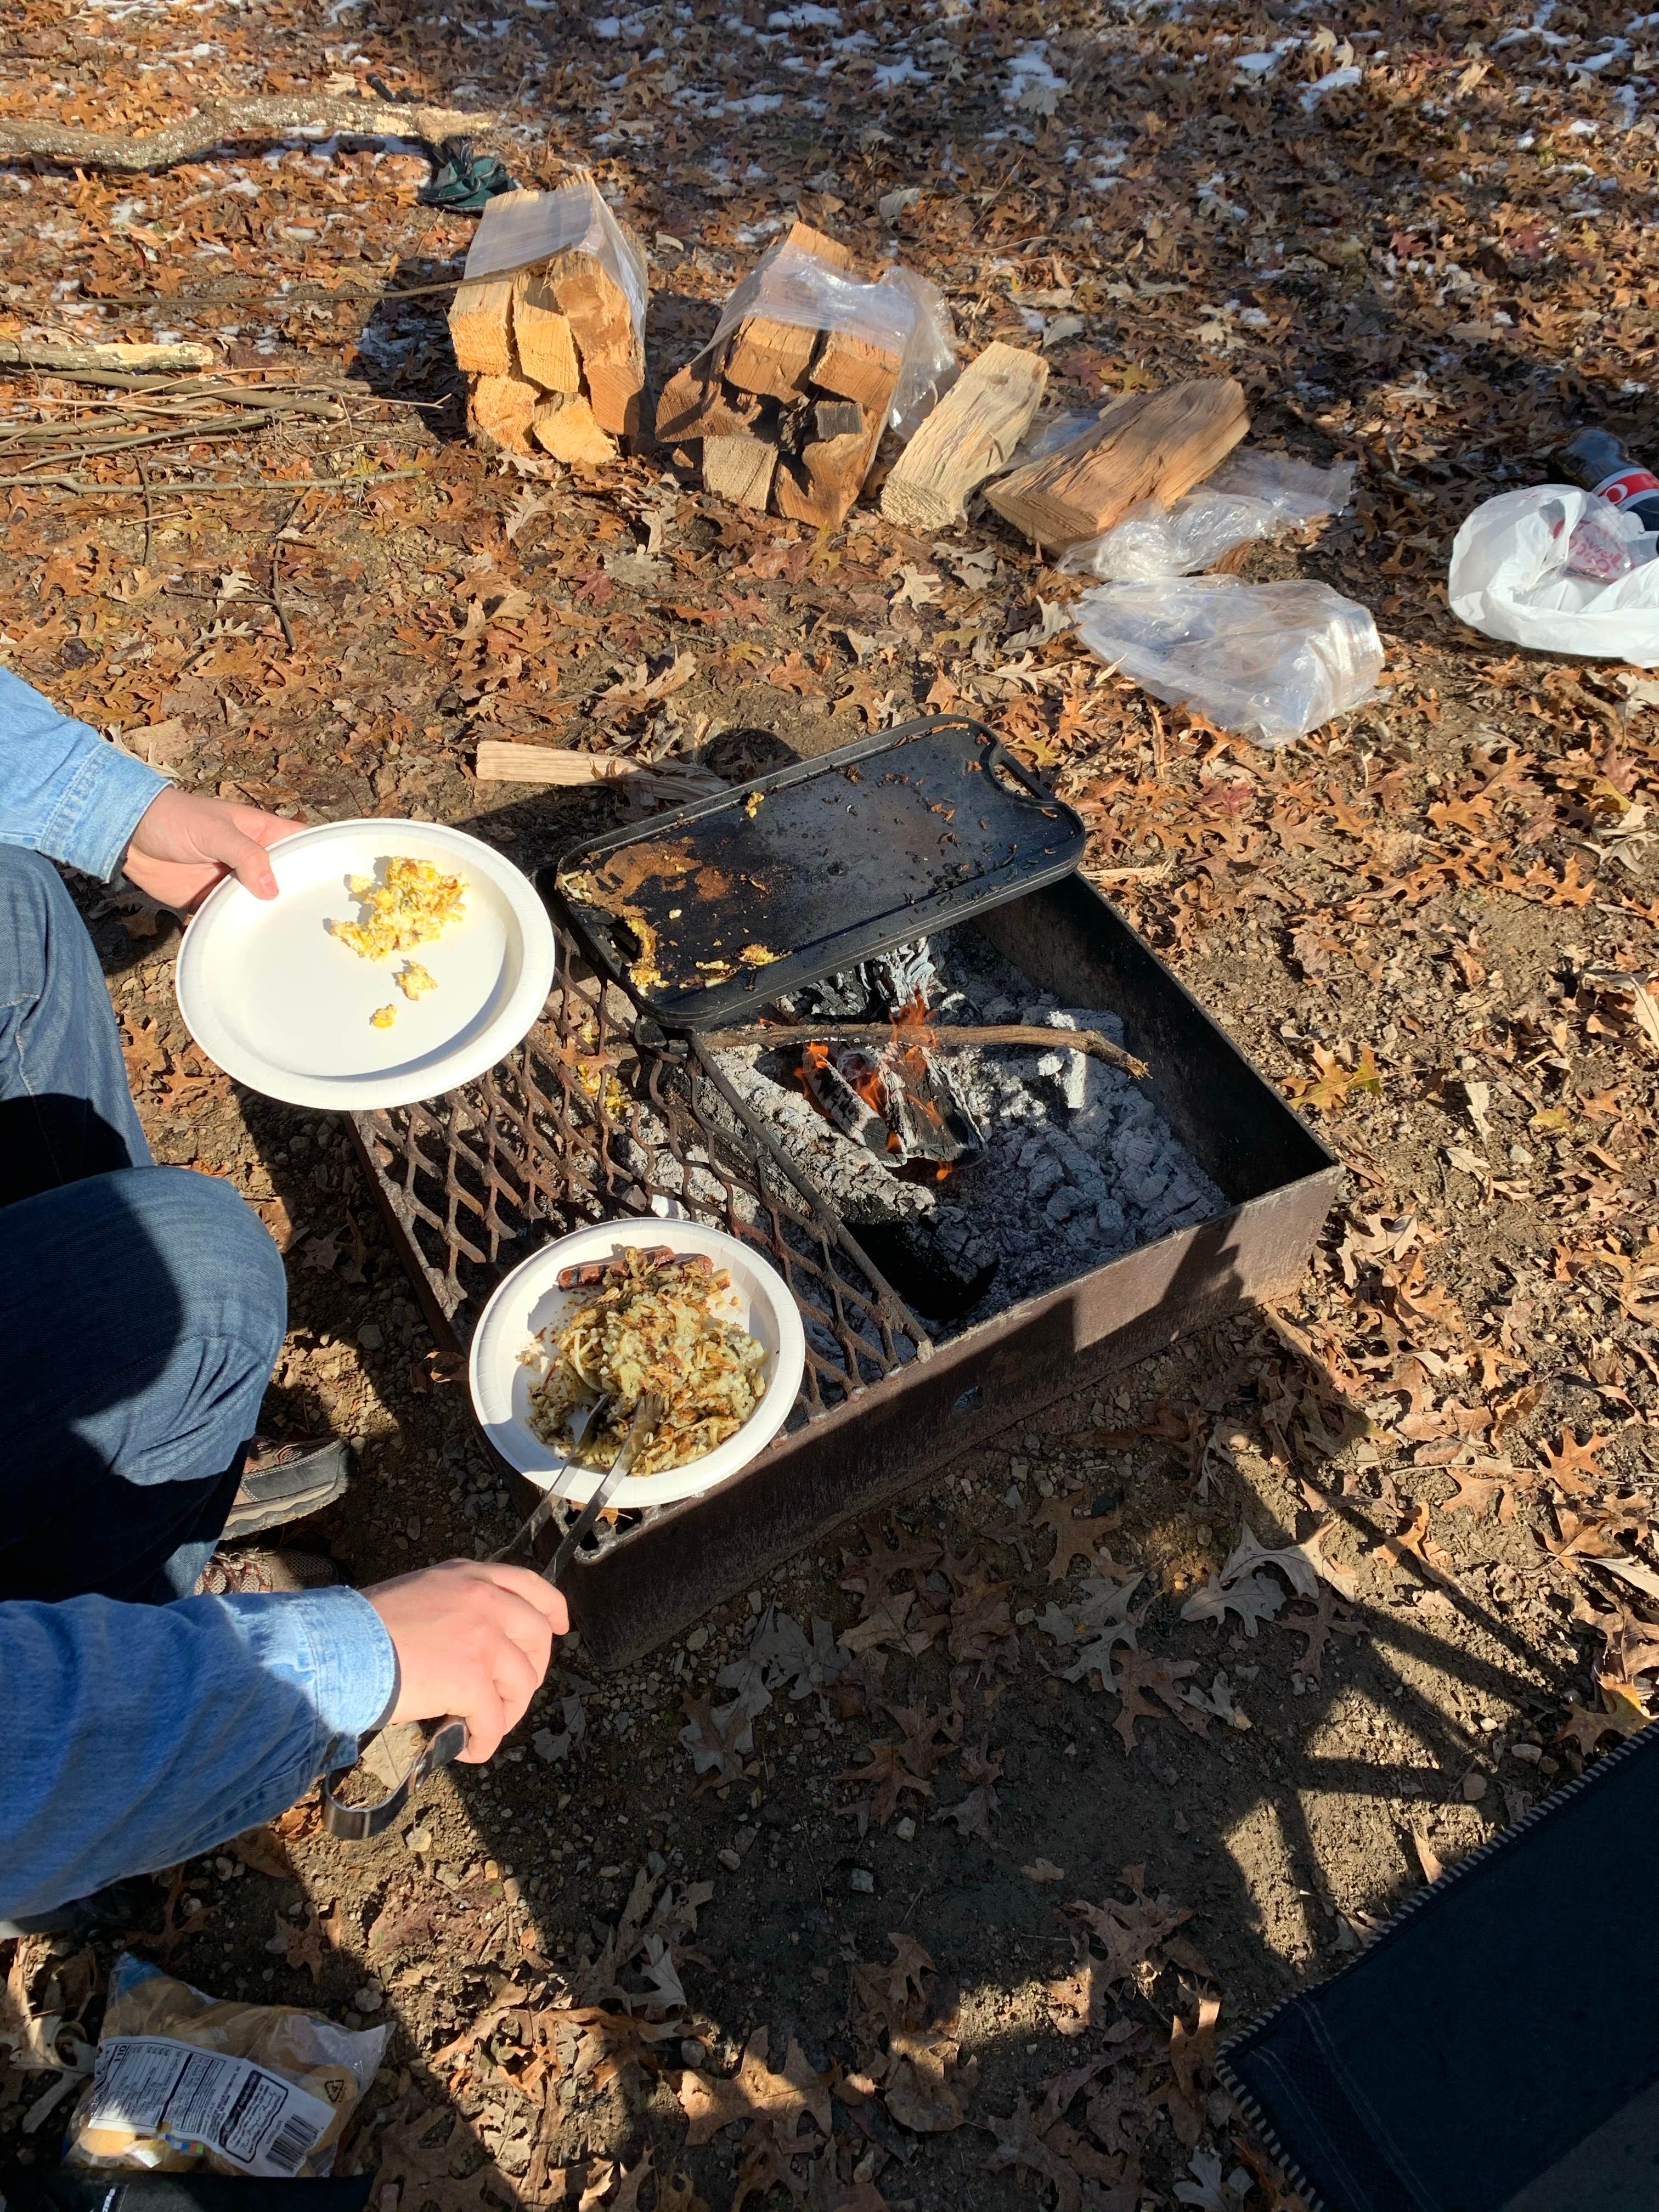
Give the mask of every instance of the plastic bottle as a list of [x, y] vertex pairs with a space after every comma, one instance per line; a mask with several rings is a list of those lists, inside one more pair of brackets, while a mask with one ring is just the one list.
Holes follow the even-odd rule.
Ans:
[[1659, 477], [1633, 458], [1616, 434], [1598, 427], [1583, 429], [1560, 448], [1559, 457], [1571, 479], [1616, 508], [1637, 514], [1645, 532], [1659, 532]]

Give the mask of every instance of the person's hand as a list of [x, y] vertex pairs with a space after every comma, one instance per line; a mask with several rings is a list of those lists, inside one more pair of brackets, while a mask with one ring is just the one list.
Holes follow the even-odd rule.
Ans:
[[564, 1599], [554, 1587], [529, 1569], [454, 1559], [363, 1590], [392, 1637], [399, 1665], [399, 1692], [389, 1722], [429, 1720], [453, 1714], [465, 1719], [469, 1735], [462, 1760], [483, 1764], [523, 1716], [548, 1670], [554, 1635], [566, 1633], [569, 1622]]
[[262, 899], [274, 899], [278, 890], [266, 849], [305, 826], [302, 821], [283, 819], [252, 806], [169, 788], [158, 795], [138, 822], [123, 862], [123, 873], [140, 891], [157, 903], [184, 912], [194, 907], [223, 877], [234, 872], [249, 890]]

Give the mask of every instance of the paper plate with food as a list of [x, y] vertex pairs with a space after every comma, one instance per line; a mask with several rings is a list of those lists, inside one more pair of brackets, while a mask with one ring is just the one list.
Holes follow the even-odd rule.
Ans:
[[627, 1434], [641, 1396], [656, 1391], [667, 1410], [614, 1500], [620, 1509], [659, 1504], [700, 1493], [749, 1463], [775, 1436], [796, 1402], [806, 1350], [800, 1316], [781, 1273], [756, 1249], [726, 1232], [690, 1222], [653, 1221], [598, 1224], [545, 1246], [502, 1281], [486, 1308], [471, 1341], [469, 1377], [475, 1411], [484, 1432], [504, 1460], [534, 1482], [584, 1503]]
[[175, 970], [179, 1009], [195, 1042], [224, 1071], [263, 1094], [302, 1106], [343, 1111], [397, 1106], [437, 1096], [483, 1073], [520, 1042], [539, 1016], [551, 986], [556, 954], [550, 922], [535, 888], [514, 864], [481, 840], [440, 823], [362, 818], [306, 829], [270, 848], [279, 896], [262, 901], [231, 878], [216, 890], [187, 927]]

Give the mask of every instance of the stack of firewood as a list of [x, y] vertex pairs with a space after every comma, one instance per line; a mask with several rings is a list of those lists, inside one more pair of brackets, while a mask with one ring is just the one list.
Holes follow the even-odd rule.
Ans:
[[527, 458], [546, 454], [568, 463], [591, 465], [616, 459], [618, 438], [640, 433], [645, 372], [642, 325], [647, 285], [645, 257], [637, 240], [610, 211], [591, 179], [585, 176], [554, 192], [511, 191], [488, 201], [448, 319], [457, 362], [469, 379], [469, 427], [482, 441]]
[[833, 527], [842, 522], [870, 471], [899, 380], [902, 348], [848, 330], [781, 319], [764, 312], [769, 273], [796, 301], [810, 290], [813, 266], [860, 283], [848, 250], [832, 239], [798, 222], [764, 258], [749, 283], [757, 306], [672, 380], [662, 392], [655, 419], [658, 441], [669, 448], [700, 444], [705, 489], [738, 503], [811, 525]]

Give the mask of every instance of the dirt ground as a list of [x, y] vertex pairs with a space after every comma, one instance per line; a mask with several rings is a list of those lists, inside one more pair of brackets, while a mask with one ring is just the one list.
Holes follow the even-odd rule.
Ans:
[[[544, 2205], [1143, 2212], [1176, 2203], [1269, 2212], [1285, 2196], [1210, 2070], [1218, 2041], [1358, 1951], [1377, 1921], [1647, 1717], [1659, 1663], [1659, 1608], [1601, 1560], [1651, 1565], [1659, 1303], [1655, 1186], [1659, 684], [1637, 670], [1511, 650], [1458, 625], [1444, 603], [1450, 535], [1478, 500], [1537, 480], [1569, 425], [1607, 422], [1654, 458], [1655, 21], [1568, 6], [1358, 7], [1334, 30], [1297, 6], [673, 6], [592, 20], [532, 0], [479, 22], [392, 3], [18, 1], [0, 55], [0, 114], [139, 130], [214, 98], [387, 82], [498, 114], [489, 140], [525, 183], [588, 160], [652, 251], [653, 380], [690, 354], [735, 278], [796, 210], [941, 285], [966, 352], [998, 336], [1044, 349], [1053, 408], [1223, 368], [1246, 386], [1256, 443], [1357, 465], [1354, 506], [1315, 539], [1253, 550], [1247, 578], [1316, 577], [1372, 608], [1388, 653], [1378, 696], [1277, 755], [1152, 701], [1093, 659], [1066, 625], [1078, 590], [988, 514], [937, 544], [904, 538], [867, 503], [823, 536], [720, 507], [666, 454], [531, 482], [468, 447], [442, 313], [471, 222], [416, 204], [427, 162], [406, 148], [240, 149], [150, 178], [0, 164], [0, 335], [212, 338], [243, 381], [316, 386], [325, 410], [244, 434], [89, 453], [113, 394], [34, 376], [0, 387], [0, 653], [57, 702], [195, 785], [317, 819], [371, 811], [483, 823], [526, 866], [619, 810], [477, 785], [481, 735], [706, 762], [732, 778], [942, 705], [983, 716], [1087, 818], [1090, 874], [1343, 1160], [1346, 1187], [1298, 1297], [1224, 1323], [1023, 1424], [865, 1529], [848, 1527], [635, 1668], [603, 1679], [568, 1651], [512, 1746], [486, 1770], [449, 1770], [385, 1842], [354, 1853], [319, 1836], [313, 1807], [164, 1877], [135, 1947], [199, 1986], [392, 2027], [342, 2165], [377, 2173], [376, 2212]], [[275, 1429], [349, 1434], [361, 1470], [345, 1504], [306, 1530], [359, 1582], [503, 1542], [515, 1522], [337, 1127], [245, 1093], [194, 1054], [172, 997], [178, 923], [127, 890], [81, 884], [158, 1157], [232, 1179], [288, 1255], [292, 1326], [266, 1410]], [[53, 2011], [94, 2029], [111, 1953], [37, 1941], [14, 1954], [0, 2043]], [[39, 2066], [0, 2074], [0, 2150], [52, 2162], [67, 2109]], [[1245, 1532], [1284, 1555], [1223, 1618], [1182, 1619]], [[790, 1663], [744, 1664], [784, 1614], [805, 1633]], [[1135, 1628], [1078, 1667], [1089, 1611]]]

